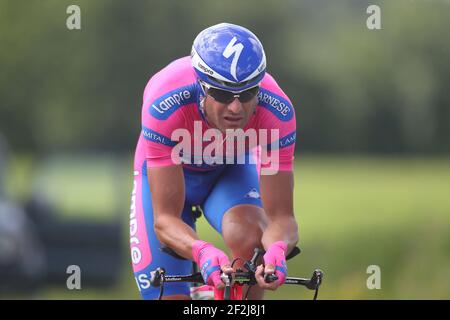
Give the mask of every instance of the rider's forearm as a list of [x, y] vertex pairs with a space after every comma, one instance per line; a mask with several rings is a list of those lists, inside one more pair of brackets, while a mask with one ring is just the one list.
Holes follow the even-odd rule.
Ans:
[[159, 218], [155, 221], [155, 226], [154, 226], [156, 234], [161, 243], [162, 243], [174, 250], [178, 254], [188, 259], [193, 259], [192, 254], [192, 245], [195, 241], [199, 239], [195, 231], [181, 219], [177, 217], [169, 215], [164, 216]]
[[295, 247], [298, 242], [298, 226], [294, 216], [279, 216], [276, 220], [269, 221], [268, 225], [263, 234], [262, 241], [263, 247], [267, 250], [270, 246], [272, 244], [277, 241], [284, 241], [288, 245], [287, 254]]

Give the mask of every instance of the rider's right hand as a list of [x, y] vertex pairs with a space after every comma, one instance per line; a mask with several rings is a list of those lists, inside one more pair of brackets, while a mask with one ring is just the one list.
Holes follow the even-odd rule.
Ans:
[[230, 266], [230, 261], [226, 254], [222, 251], [216, 248], [211, 244], [207, 242], [199, 240], [196, 240], [192, 246], [192, 253], [193, 259], [199, 267], [203, 278], [206, 284], [212, 285], [219, 289], [223, 289], [224, 285], [220, 277], [221, 271], [229, 275], [233, 270]]

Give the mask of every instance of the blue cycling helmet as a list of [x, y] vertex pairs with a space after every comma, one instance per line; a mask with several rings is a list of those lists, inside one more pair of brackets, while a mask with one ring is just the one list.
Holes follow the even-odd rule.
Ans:
[[194, 41], [191, 54], [192, 65], [200, 81], [204, 82], [211, 86], [221, 89], [231, 91], [237, 93], [259, 85], [265, 74], [266, 66], [266, 59], [263, 47], [260, 41], [252, 32], [245, 28], [240, 26], [228, 23], [222, 23], [210, 27], [200, 32]]

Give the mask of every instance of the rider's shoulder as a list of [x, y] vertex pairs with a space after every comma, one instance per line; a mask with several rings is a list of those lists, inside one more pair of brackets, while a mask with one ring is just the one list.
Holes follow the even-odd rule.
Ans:
[[186, 56], [173, 61], [160, 70], [151, 77], [146, 86], [144, 92], [144, 100], [149, 99], [154, 99], [174, 91], [190, 91], [195, 89], [196, 78], [195, 73], [192, 67], [190, 57]]
[[263, 108], [270, 112], [277, 118], [282, 121], [289, 121], [294, 118], [295, 111], [293, 106], [289, 98], [285, 93], [280, 87], [274, 78], [270, 74], [266, 73], [261, 83], [260, 88], [258, 95], [258, 106]]

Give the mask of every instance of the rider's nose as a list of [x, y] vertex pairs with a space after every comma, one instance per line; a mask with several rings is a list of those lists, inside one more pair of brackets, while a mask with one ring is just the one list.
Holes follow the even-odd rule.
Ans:
[[228, 105], [229, 112], [230, 110], [233, 113], [238, 113], [240, 112], [242, 108], [242, 103], [238, 100], [240, 99], [236, 98]]

